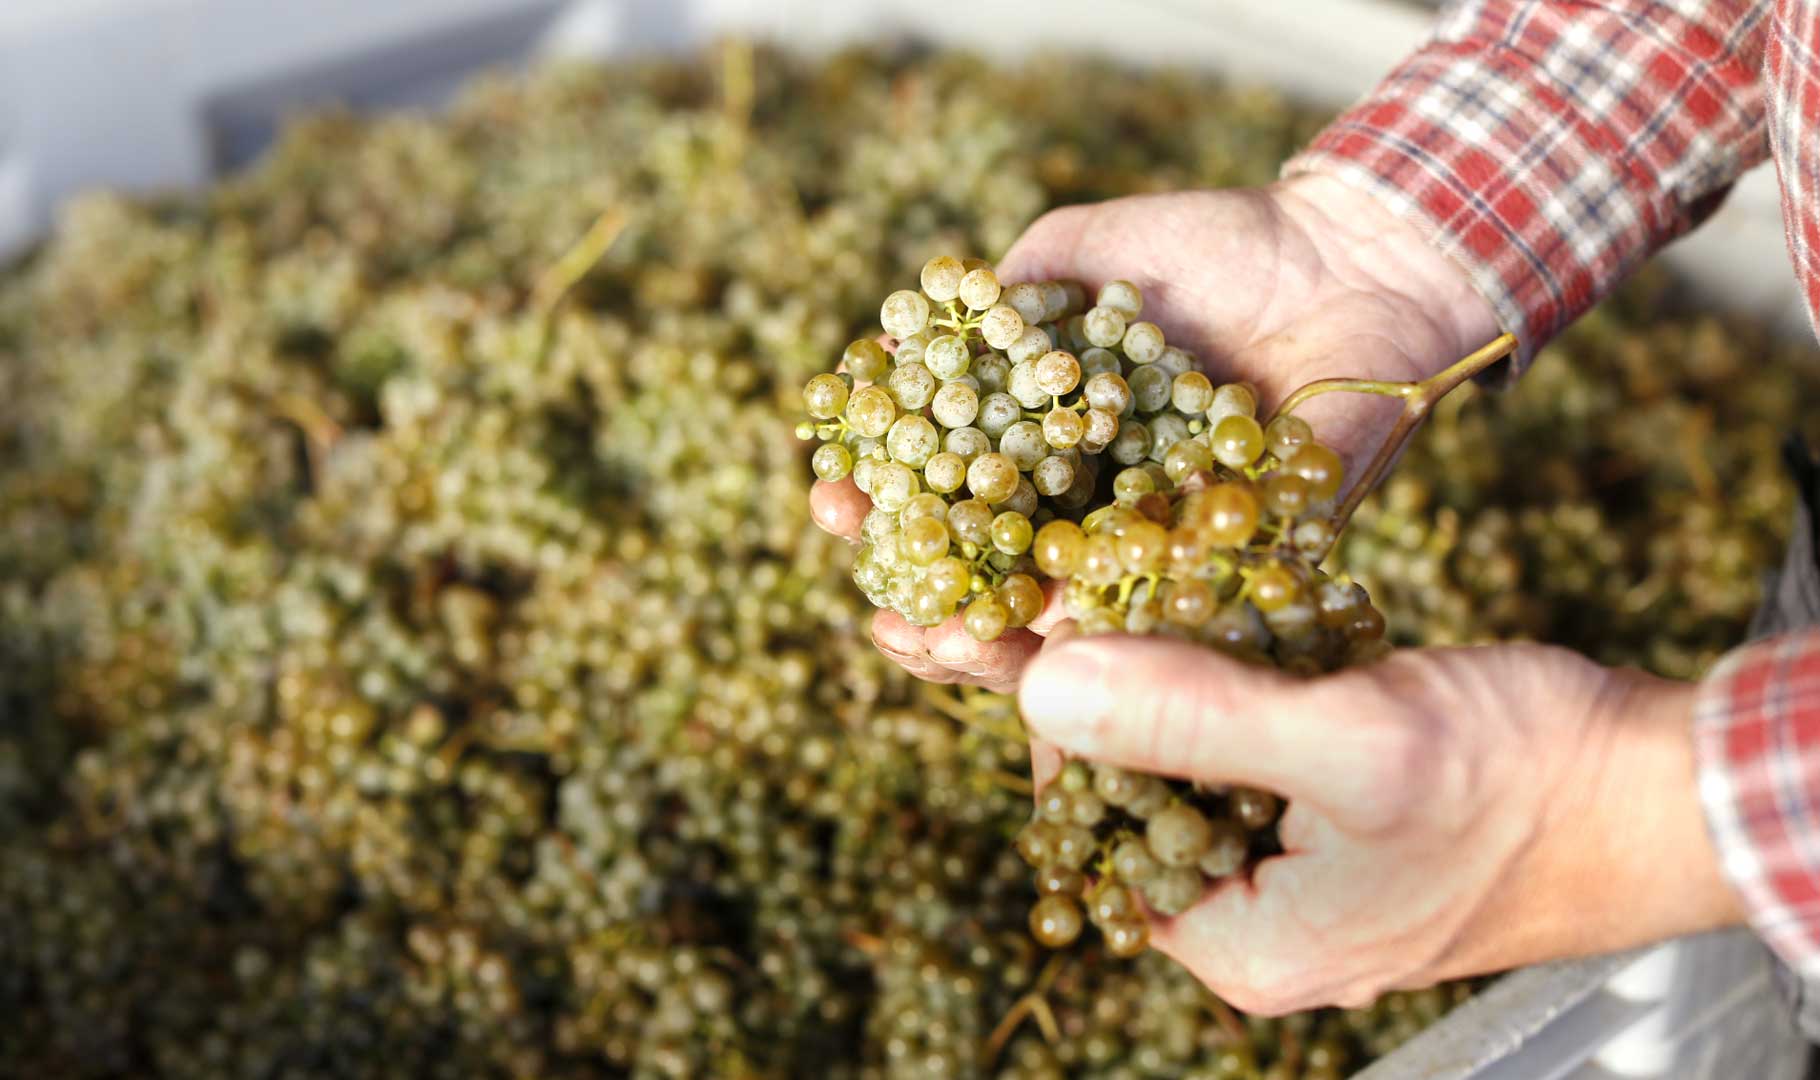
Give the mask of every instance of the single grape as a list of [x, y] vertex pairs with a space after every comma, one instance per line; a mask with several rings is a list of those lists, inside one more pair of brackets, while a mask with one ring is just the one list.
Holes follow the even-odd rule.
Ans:
[[961, 337], [951, 334], [944, 334], [932, 340], [924, 350], [921, 362], [936, 379], [941, 380], [957, 379], [968, 372], [972, 359], [971, 349]]
[[823, 373], [815, 376], [808, 381], [803, 392], [805, 407], [810, 416], [822, 420], [832, 419], [839, 416], [846, 407], [849, 399], [850, 389], [847, 381], [837, 374]]
[[1079, 355], [1083, 383], [1100, 374], [1119, 374], [1122, 378], [1123, 365], [1119, 357], [1113, 351], [1095, 346], [1085, 349]]
[[1118, 583], [1123, 573], [1118, 555], [1116, 538], [1108, 535], [1090, 535], [1083, 543], [1076, 575], [1090, 585], [1106, 586]]
[[1077, 939], [1083, 928], [1083, 921], [1079, 905], [1065, 896], [1044, 896], [1032, 907], [1029, 918], [1030, 931], [1038, 942], [1047, 948], [1058, 949], [1065, 947]]
[[1227, 383], [1216, 388], [1213, 401], [1207, 411], [1207, 419], [1210, 425], [1216, 425], [1226, 417], [1236, 415], [1255, 417], [1256, 395], [1249, 385], [1242, 383]]
[[1356, 639], [1369, 641], [1381, 639], [1386, 629], [1386, 622], [1383, 614], [1367, 602], [1361, 606], [1347, 627], [1348, 635]]
[[1220, 464], [1233, 469], [1244, 469], [1254, 464], [1264, 451], [1264, 433], [1257, 421], [1248, 415], [1235, 413], [1222, 418], [1213, 429], [1210, 442], [1213, 456]]
[[870, 496], [876, 506], [887, 511], [898, 511], [912, 497], [920, 492], [920, 483], [915, 472], [907, 466], [898, 462], [888, 462], [878, 466], [872, 477]]
[[958, 490], [965, 481], [967, 466], [966, 460], [957, 454], [944, 451], [931, 457], [923, 466], [924, 482], [931, 491], [945, 495]]
[[999, 280], [992, 269], [983, 266], [969, 271], [962, 279], [959, 286], [959, 298], [971, 311], [985, 311], [997, 303], [1002, 291]]
[[1067, 825], [1056, 827], [1053, 858], [1056, 864], [1076, 869], [1082, 868], [1098, 848], [1092, 830], [1080, 826]]
[[1281, 462], [1286, 462], [1300, 449], [1313, 441], [1313, 433], [1307, 422], [1293, 415], [1282, 415], [1272, 420], [1265, 430], [1267, 450]]
[[1080, 414], [1065, 406], [1052, 409], [1044, 418], [1041, 426], [1044, 438], [1050, 447], [1057, 449], [1068, 449], [1078, 444], [1085, 432], [1085, 423]]
[[998, 439], [998, 451], [1007, 458], [1021, 471], [1029, 470], [1049, 454], [1051, 448], [1045, 439], [1042, 425], [1032, 421], [1019, 421], [1004, 432]]
[[1183, 803], [1175, 803], [1160, 810], [1150, 817], [1145, 826], [1145, 840], [1153, 855], [1166, 867], [1188, 867], [1198, 862], [1212, 842], [1213, 830], [1206, 817], [1193, 807]]
[[1321, 518], [1312, 518], [1298, 523], [1292, 534], [1292, 541], [1297, 550], [1313, 558], [1324, 555], [1332, 545], [1335, 539], [1335, 533], [1331, 523]]
[[1242, 548], [1250, 541], [1259, 523], [1259, 507], [1256, 499], [1249, 487], [1236, 481], [1216, 485], [1202, 493], [1200, 504], [1204, 534], [1211, 543], [1219, 547]]
[[1198, 869], [1189, 867], [1164, 867], [1150, 880], [1142, 885], [1139, 890], [1147, 906], [1162, 916], [1173, 917], [1187, 911], [1200, 899], [1207, 886]]
[[1092, 453], [1098, 453], [1115, 441], [1121, 430], [1121, 422], [1117, 415], [1099, 408], [1090, 408], [1083, 417], [1083, 433], [1080, 445], [1082, 449]]
[[[1179, 443], [1191, 437], [1187, 420], [1173, 412], [1152, 417], [1148, 423], [1151, 438], [1147, 456], [1149, 460], [1160, 465], [1165, 460], [1168, 450]], [[1167, 479], [1165, 472], [1162, 478]]]
[[939, 388], [932, 399], [930, 411], [936, 422], [949, 429], [961, 428], [971, 425], [980, 412], [980, 397], [975, 389], [963, 383], [948, 381]]
[[1020, 555], [1028, 549], [1032, 541], [1033, 529], [1027, 515], [1013, 511], [1007, 511], [996, 515], [990, 527], [991, 540], [996, 549], [1009, 555]]
[[1167, 532], [1162, 526], [1150, 521], [1141, 521], [1130, 526], [1115, 540], [1121, 565], [1126, 573], [1139, 575], [1151, 573], [1161, 568], [1167, 549]]
[[1068, 824], [1072, 815], [1072, 794], [1059, 786], [1052, 784], [1038, 793], [1036, 804], [1036, 814], [1041, 820], [1057, 825]]
[[[1008, 498], [1016, 491], [1019, 477], [1019, 468], [1011, 458], [1002, 453], [995, 452], [980, 455], [968, 467], [968, 488], [972, 494], [988, 503], [996, 503]], [[1037, 436], [1040, 442], [1040, 428]], [[1042, 458], [1040, 453], [1035, 460]]]
[[1024, 282], [1011, 285], [1004, 290], [1001, 300], [1016, 311], [1024, 323], [1032, 325], [1045, 321], [1047, 310], [1041, 288], [1033, 283]]
[[920, 517], [902, 526], [900, 542], [904, 552], [911, 562], [919, 566], [926, 566], [947, 555], [950, 544], [950, 536], [946, 524], [940, 520], [924, 517]]
[[855, 381], [863, 383], [875, 382], [885, 374], [891, 360], [882, 345], [874, 339], [862, 338], [851, 342], [843, 352], [842, 363]]
[[1134, 402], [1132, 390], [1122, 375], [1115, 372], [1104, 372], [1089, 376], [1083, 390], [1083, 396], [1092, 407], [1102, 409], [1116, 416], [1121, 415], [1133, 406]]
[[911, 498], [897, 514], [897, 522], [900, 527], [906, 526], [911, 522], [921, 518], [932, 518], [939, 522], [945, 523], [948, 503], [938, 495], [930, 492], [924, 492]]
[[1171, 380], [1182, 374], [1195, 369], [1194, 359], [1192, 355], [1173, 345], [1164, 349], [1162, 354], [1152, 366], [1161, 371]]
[[1148, 946], [1148, 926], [1142, 919], [1120, 919], [1106, 922], [1100, 927], [1108, 952], [1115, 957], [1123, 959], [1133, 958], [1143, 953]]
[[[1122, 841], [1115, 847], [1112, 858], [1113, 871], [1117, 878], [1128, 886], [1140, 888], [1153, 879], [1162, 868], [1143, 841], [1135, 838], [1130, 838]], [[1106, 796], [1102, 788], [1100, 794], [1109, 803], [1118, 805], [1114, 800]]]
[[1320, 583], [1315, 592], [1318, 619], [1323, 625], [1333, 628], [1345, 627], [1352, 622], [1359, 608], [1360, 598], [1355, 586], [1339, 581], [1329, 580]]
[[1087, 339], [1092, 345], [1107, 348], [1117, 346], [1123, 338], [1126, 328], [1126, 317], [1117, 310], [1097, 305], [1084, 314], [1083, 331]]
[[1236, 787], [1228, 795], [1230, 809], [1237, 820], [1244, 828], [1255, 831], [1266, 828], [1275, 821], [1281, 808], [1281, 800], [1272, 793], [1254, 788]]
[[987, 394], [1003, 391], [1007, 383], [1011, 366], [1011, 362], [1000, 352], [986, 352], [974, 358], [969, 371], [977, 382], [976, 391], [981, 394]]
[[852, 458], [846, 447], [838, 443], [830, 442], [818, 446], [811, 459], [812, 470], [819, 479], [826, 482], [839, 482], [851, 473], [853, 466]]
[[1145, 459], [1150, 449], [1152, 437], [1148, 426], [1135, 420], [1124, 420], [1119, 422], [1119, 431], [1105, 452], [1117, 463], [1123, 465], [1135, 465]]
[[1236, 873], [1243, 869], [1249, 857], [1249, 838], [1244, 827], [1239, 822], [1226, 818], [1219, 818], [1211, 821], [1208, 846], [1196, 864], [1204, 875], [1211, 878], [1218, 878]]
[[1004, 633], [1008, 625], [1008, 614], [1002, 604], [993, 595], [978, 596], [967, 605], [963, 618], [964, 629], [975, 639], [984, 642], [995, 640]]
[[1045, 523], [1036, 534], [1033, 543], [1033, 553], [1038, 567], [1044, 574], [1057, 579], [1067, 579], [1076, 572], [1083, 554], [1087, 538], [1080, 526], [1064, 518]]
[[904, 617], [914, 625], [927, 628], [939, 625], [952, 615], [954, 606], [931, 588], [926, 581], [916, 585], [911, 595], [909, 612]]
[[1278, 472], [1269, 476], [1262, 486], [1262, 500], [1265, 510], [1277, 516], [1293, 519], [1306, 510], [1311, 500], [1310, 485], [1302, 477], [1286, 472]]
[[1114, 477], [1113, 488], [1114, 498], [1121, 504], [1132, 504], [1142, 497], [1156, 491], [1155, 480], [1147, 470], [1136, 466], [1123, 469]]
[[926, 407], [932, 400], [938, 385], [937, 379], [924, 364], [914, 363], [898, 363], [887, 378], [886, 385], [898, 407], [905, 412], [916, 412]]
[[1188, 579], [1172, 581], [1164, 599], [1164, 618], [1175, 624], [1188, 627], [1197, 627], [1202, 625], [1211, 617], [1218, 603], [1211, 589], [1204, 581]]
[[1343, 466], [1338, 454], [1331, 449], [1317, 442], [1310, 442], [1295, 452], [1285, 465], [1286, 470], [1308, 482], [1312, 499], [1316, 501], [1324, 501], [1337, 496], [1343, 477]]
[[1268, 613], [1280, 609], [1297, 598], [1300, 592], [1300, 585], [1293, 572], [1281, 564], [1273, 562], [1264, 565], [1253, 572], [1249, 582], [1249, 597], [1260, 612]]
[[1134, 407], [1140, 413], [1147, 414], [1159, 412], [1170, 404], [1173, 386], [1173, 378], [1155, 365], [1134, 369], [1127, 377], [1127, 382], [1133, 396]]
[[1146, 819], [1161, 811], [1170, 804], [1170, 791], [1168, 785], [1161, 779], [1155, 776], [1144, 774], [1138, 774], [1135, 781], [1136, 789], [1124, 806], [1125, 812], [1135, 818]]
[[1026, 362], [1013, 365], [1007, 384], [1007, 391], [1018, 403], [1022, 409], [1036, 410], [1050, 404], [1051, 396], [1042, 386], [1037, 376], [1037, 362]]
[[1098, 795], [1089, 790], [1077, 794], [1074, 799], [1072, 819], [1074, 823], [1091, 829], [1100, 824], [1107, 814], [1107, 807]]
[[1040, 614], [1044, 605], [1044, 592], [1033, 577], [1019, 573], [1007, 576], [996, 591], [999, 600], [1006, 610], [1008, 626], [1018, 628], [1026, 626]]
[[1034, 867], [1045, 867], [1052, 864], [1055, 828], [1042, 820], [1033, 820], [1021, 828], [1014, 840], [1014, 848], [1025, 861]]
[[886, 333], [901, 340], [923, 329], [929, 320], [930, 308], [927, 299], [919, 293], [911, 290], [899, 290], [889, 295], [881, 306], [880, 321]]
[[987, 309], [981, 319], [979, 330], [983, 339], [990, 348], [1002, 350], [1010, 348], [1024, 333], [1025, 323], [1017, 310], [1007, 304], [999, 303]]
[[1128, 280], [1116, 279], [1103, 284], [1096, 297], [1096, 306], [1116, 311], [1128, 320], [1134, 320], [1141, 314], [1143, 306], [1143, 297], [1138, 287]]
[[1126, 356], [1135, 364], [1150, 364], [1161, 358], [1166, 346], [1164, 335], [1160, 328], [1151, 322], [1130, 322], [1120, 344]]
[[961, 427], [947, 432], [943, 439], [943, 450], [961, 457], [968, 465], [981, 454], [990, 452], [992, 448], [991, 437], [977, 427]]
[[958, 296], [961, 283], [966, 272], [960, 260], [951, 256], [943, 255], [929, 260], [922, 269], [920, 281], [923, 292], [934, 302], [943, 303], [953, 300]]
[[935, 426], [920, 415], [908, 414], [899, 417], [893, 424], [886, 437], [886, 447], [891, 459], [914, 468], [920, 468], [939, 451], [940, 437]]
[[1069, 394], [1080, 384], [1081, 370], [1079, 362], [1075, 355], [1064, 350], [1053, 350], [1040, 357], [1033, 366], [1036, 384], [1045, 395], [1057, 397]]
[[1166, 451], [1162, 464], [1167, 475], [1173, 483], [1179, 483], [1193, 472], [1212, 469], [1215, 461], [1207, 445], [1197, 439], [1190, 438], [1177, 442]]
[[1022, 363], [1033, 363], [1055, 347], [1054, 341], [1044, 330], [1035, 326], [1027, 326], [1025, 330], [1015, 342], [1005, 350], [1008, 360], [1014, 365]]
[[1056, 867], [1047, 867], [1038, 871], [1035, 881], [1035, 886], [1039, 896], [1060, 896], [1078, 898], [1084, 892], [1086, 884], [1085, 876], [1078, 870]]
[[1070, 458], [1060, 455], [1050, 455], [1042, 460], [1031, 472], [1031, 483], [1039, 495], [1051, 497], [1060, 496], [1069, 490], [1074, 483], [1076, 466]]
[[1046, 307], [1042, 322], [1052, 322], [1062, 318], [1076, 305], [1071, 296], [1068, 286], [1056, 281], [1046, 281], [1038, 284]]
[[995, 515], [986, 502], [978, 498], [958, 501], [949, 507], [947, 513], [947, 522], [953, 535], [962, 542], [982, 546], [988, 543], [990, 538], [990, 527]]
[[972, 571], [965, 561], [952, 556], [937, 560], [929, 566], [924, 579], [925, 584], [950, 607], [966, 596], [970, 588]]
[[1199, 371], [1186, 371], [1174, 377], [1171, 384], [1171, 402], [1178, 412], [1191, 415], [1204, 413], [1212, 404], [1214, 391], [1211, 381]]
[[891, 356], [892, 361], [899, 364], [920, 363], [926, 346], [940, 334], [935, 327], [927, 327], [907, 338], [900, 340]]
[[1138, 917], [1139, 913], [1135, 899], [1128, 888], [1111, 880], [1099, 886], [1090, 898], [1088, 904], [1089, 917], [1097, 925]]
[[898, 407], [892, 395], [882, 386], [870, 385], [851, 392], [846, 408], [846, 418], [850, 427], [861, 436], [883, 437], [897, 417]]

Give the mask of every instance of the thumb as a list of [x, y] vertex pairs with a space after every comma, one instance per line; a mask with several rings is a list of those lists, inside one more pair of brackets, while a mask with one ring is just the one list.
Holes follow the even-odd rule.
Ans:
[[1043, 652], [1026, 670], [1020, 688], [1020, 706], [1033, 735], [1057, 744], [1068, 753], [1103, 762], [1203, 782], [1259, 786], [1289, 796], [1316, 800], [1332, 783], [1336, 763], [1350, 757], [1348, 724], [1330, 709], [1317, 708], [1310, 684], [1270, 669], [1237, 661], [1195, 644], [1165, 639], [1113, 635], [1067, 641]]

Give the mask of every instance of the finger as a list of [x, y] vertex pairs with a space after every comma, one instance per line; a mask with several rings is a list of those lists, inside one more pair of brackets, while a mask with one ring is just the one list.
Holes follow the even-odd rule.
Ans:
[[1060, 772], [1065, 762], [1064, 756], [1061, 750], [1053, 745], [1039, 740], [1032, 740], [1030, 747], [1030, 756], [1033, 780], [1036, 788], [1040, 791]]
[[834, 483], [818, 482], [813, 485], [810, 495], [810, 506], [813, 520], [823, 530], [855, 542], [859, 540], [861, 523], [871, 508], [870, 500], [848, 477]]
[[1394, 744], [1372, 745], [1371, 739], [1386, 726], [1351, 717], [1341, 694], [1313, 692], [1311, 684], [1260, 666], [1241, 663], [1188, 642], [1110, 635], [1073, 640], [1043, 652], [1026, 669], [1019, 696], [1024, 715], [1033, 732], [1080, 756], [1206, 783], [1235, 783], [1259, 786], [1326, 807], [1336, 791], [1342, 802], [1360, 796], [1357, 772], [1370, 782], [1385, 775], [1367, 755], [1402, 752]]
[[962, 672], [977, 680], [988, 680], [1013, 688], [1024, 668], [1042, 647], [1041, 637], [1025, 629], [1009, 629], [992, 641], [981, 642], [966, 631], [962, 619], [956, 616], [924, 632], [924, 646], [929, 658], [940, 664]]
[[1068, 619], [1064, 602], [1065, 582], [1047, 577], [1043, 582], [1045, 601], [1043, 609], [1028, 625], [1027, 629], [1036, 634], [1046, 636], [1052, 632], [1056, 626]]

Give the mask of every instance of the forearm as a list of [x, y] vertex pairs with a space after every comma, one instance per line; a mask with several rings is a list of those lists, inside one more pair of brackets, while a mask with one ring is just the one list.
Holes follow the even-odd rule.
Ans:
[[1481, 0], [1451, 8], [1433, 39], [1287, 165], [1286, 174], [1322, 173], [1356, 185], [1415, 226], [1463, 269], [1522, 343], [1518, 367], [1564, 325], [1599, 300], [1653, 251], [1696, 223], [1738, 175], [1767, 156], [1760, 79], [1768, 0], [1713, 0], [1697, 6], [1636, 2], [1581, 3]]

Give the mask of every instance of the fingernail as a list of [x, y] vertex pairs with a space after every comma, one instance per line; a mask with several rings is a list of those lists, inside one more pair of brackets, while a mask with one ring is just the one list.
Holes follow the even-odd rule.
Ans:
[[1045, 651], [1026, 673], [1019, 695], [1026, 720], [1037, 735], [1078, 754], [1090, 757], [1100, 749], [1101, 732], [1112, 711], [1113, 700], [1105, 663], [1096, 650], [1087, 646], [1067, 646]]

